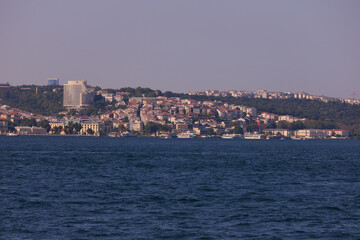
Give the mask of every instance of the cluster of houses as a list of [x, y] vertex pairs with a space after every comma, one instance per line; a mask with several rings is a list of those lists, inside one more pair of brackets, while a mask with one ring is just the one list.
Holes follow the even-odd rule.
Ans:
[[[154, 136], [160, 136], [167, 134], [174, 136], [190, 132], [192, 136], [201, 136], [212, 135], [221, 136], [235, 133], [235, 128], [245, 135], [250, 132], [264, 135], [299, 138], [316, 138], [339, 137], [349, 137], [349, 132], [345, 130], [335, 129], [328, 130], [310, 129], [304, 129], [293, 131], [283, 129], [269, 128], [275, 126], [278, 121], [294, 122], [307, 120], [287, 115], [278, 115], [264, 112], [258, 113], [256, 108], [239, 105], [229, 104], [218, 101], [199, 101], [174, 97], [169, 98], [161, 96], [155, 97], [130, 97], [125, 103], [124, 96], [130, 93], [119, 92], [114, 94], [101, 90], [96, 93], [103, 96], [106, 101], [119, 107], [98, 116], [91, 117], [85, 116], [70, 116], [65, 114], [62, 118], [38, 115], [17, 109], [12, 108], [4, 105], [0, 107], [0, 134], [8, 133], [8, 122], [18, 122], [23, 118], [30, 118], [34, 119], [38, 122], [45, 119], [49, 121], [50, 129], [46, 130], [39, 127], [31, 127], [21, 126], [15, 127], [17, 134], [25, 135], [42, 134], [57, 134], [64, 135], [68, 134], [87, 135], [97, 135], [113, 133], [117, 136], [132, 134], [141, 136], [145, 134], [144, 130], [147, 124], [151, 122], [167, 127], [168, 131], [163, 130], [152, 134]], [[75, 124], [81, 126], [76, 129]], [[69, 129], [70, 126], [75, 129]], [[267, 126], [264, 128], [260, 126]]]
[[261, 98], [264, 99], [303, 99], [319, 101], [326, 102], [333, 101], [337, 101], [352, 104], [360, 104], [360, 99], [354, 99], [350, 98], [346, 99], [340, 98], [336, 98], [324, 96], [312, 95], [305, 92], [299, 92], [295, 93], [289, 92], [269, 92], [265, 90], [249, 91], [243, 91], [231, 90], [227, 91], [211, 90], [205, 91], [196, 91], [187, 93], [190, 95], [202, 95], [207, 96], [226, 97], [230, 96], [235, 97]]
[[[45, 118], [44, 117], [44, 116], [33, 114], [29, 112], [14, 108], [12, 108], [6, 105], [0, 105], [0, 135], [3, 135], [9, 132], [9, 122], [18, 123], [22, 120], [20, 119], [26, 118], [30, 119], [30, 118], [34, 119], [38, 122]], [[33, 135], [42, 134], [47, 134], [47, 130], [43, 128], [34, 126], [32, 127], [26, 127], [18, 126], [14, 128], [17, 132], [23, 135], [30, 135], [35, 134]]]

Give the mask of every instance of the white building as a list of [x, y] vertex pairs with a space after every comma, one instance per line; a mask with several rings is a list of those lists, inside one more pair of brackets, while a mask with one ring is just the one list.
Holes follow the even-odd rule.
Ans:
[[300, 129], [302, 130], [298, 130], [294, 131], [294, 133], [295, 137], [299, 138], [318, 139], [320, 138], [321, 139], [326, 137], [326, 130], [316, 129]]
[[90, 106], [93, 103], [94, 99], [94, 93], [93, 89], [89, 88], [87, 85], [87, 81], [79, 80], [75, 81], [68, 81], [68, 83], [64, 85], [64, 89], [63, 106], [69, 109], [79, 109]]
[[291, 137], [292, 135], [292, 131], [285, 129], [266, 129], [265, 131], [266, 133], [270, 133], [272, 135], [278, 135], [286, 137]]
[[16, 130], [19, 135], [43, 135], [47, 134], [47, 130], [43, 128], [39, 127], [33, 127], [23, 126], [19, 126], [14, 128], [16, 129]]
[[138, 120], [133, 120], [135, 121], [130, 121], [130, 130], [133, 131], [138, 132], [142, 132], [144, 129], [144, 123]]
[[104, 124], [100, 122], [90, 121], [85, 121], [81, 122], [81, 124], [82, 127], [80, 131], [80, 134], [88, 134], [88, 131], [90, 128], [95, 135], [99, 135], [104, 129]]

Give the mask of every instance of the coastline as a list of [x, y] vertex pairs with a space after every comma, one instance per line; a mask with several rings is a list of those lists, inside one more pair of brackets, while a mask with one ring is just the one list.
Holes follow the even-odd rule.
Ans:
[[[24, 136], [28, 136], [35, 137], [33, 136], [52, 137], [50, 136], [57, 137], [89, 137], [100, 138], [98, 137], [105, 138], [145, 138], [162, 139], [166, 140], [173, 139], [224, 139], [225, 141], [236, 140], [234, 141], [243, 140], [241, 141], [247, 140], [252, 141], [257, 140], [266, 141], [270, 140], [281, 141], [288, 140], [295, 141], [316, 140], [358, 140], [360, 139], [350, 138], [346, 138], [342, 137], [336, 138], [306, 138], [302, 139], [282, 138], [284, 139], [276, 138], [271, 138], [265, 139], [267, 138], [259, 139], [247, 139], [243, 137], [241, 137], [230, 139], [225, 139], [220, 136], [209, 136], [211, 137], [196, 136], [192, 138], [179, 138], [175, 137], [173, 138], [169, 138], [169, 139], [156, 136], [130, 136], [132, 137], [126, 136], [124, 137], [120, 136], [116, 137], [105, 135], [73, 135], [69, 134], [65, 135], [59, 134], [25, 134], [23, 135], [18, 135], [15, 137]], [[13, 138], [15, 136], [8, 136], [5, 134], [0, 134], [0, 136], [7, 137], [11, 137]]]

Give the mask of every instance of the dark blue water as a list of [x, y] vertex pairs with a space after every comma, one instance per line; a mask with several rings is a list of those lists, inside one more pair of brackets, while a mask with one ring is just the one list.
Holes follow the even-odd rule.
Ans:
[[0, 239], [7, 239], [360, 239], [360, 141], [276, 141], [205, 139], [176, 139], [172, 140], [129, 138], [43, 137], [0, 137]]

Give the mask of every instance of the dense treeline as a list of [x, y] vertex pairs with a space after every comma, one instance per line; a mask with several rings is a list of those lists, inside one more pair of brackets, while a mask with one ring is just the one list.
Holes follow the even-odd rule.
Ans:
[[145, 126], [144, 129], [144, 133], [149, 135], [152, 134], [156, 133], [158, 131], [166, 131], [168, 132], [172, 130], [173, 129], [169, 126], [156, 123], [152, 122], [148, 122]]
[[130, 96], [135, 97], [143, 97], [141, 96], [147, 97], [151, 97], [162, 96], [162, 92], [159, 90], [153, 90], [149, 88], [145, 88], [137, 87], [138, 88], [124, 87], [126, 88], [114, 89], [103, 89], [111, 93], [122, 92], [126, 92], [130, 93]]
[[39, 127], [45, 128], [49, 133], [50, 128], [49, 121], [47, 120], [42, 120], [38, 122], [33, 118], [24, 118], [17, 122], [13, 122], [9, 120], [8, 122], [8, 126], [10, 131], [15, 131], [15, 127], [18, 126]]
[[[1, 104], [9, 105], [10, 107], [17, 108], [28, 111], [33, 113], [45, 115], [50, 115], [64, 110], [62, 102], [63, 102], [63, 94], [62, 87], [44, 86], [37, 86], [32, 85], [30, 86], [10, 87], [10, 88], [0, 90], [0, 94]], [[39, 89], [36, 94], [36, 87]]]

